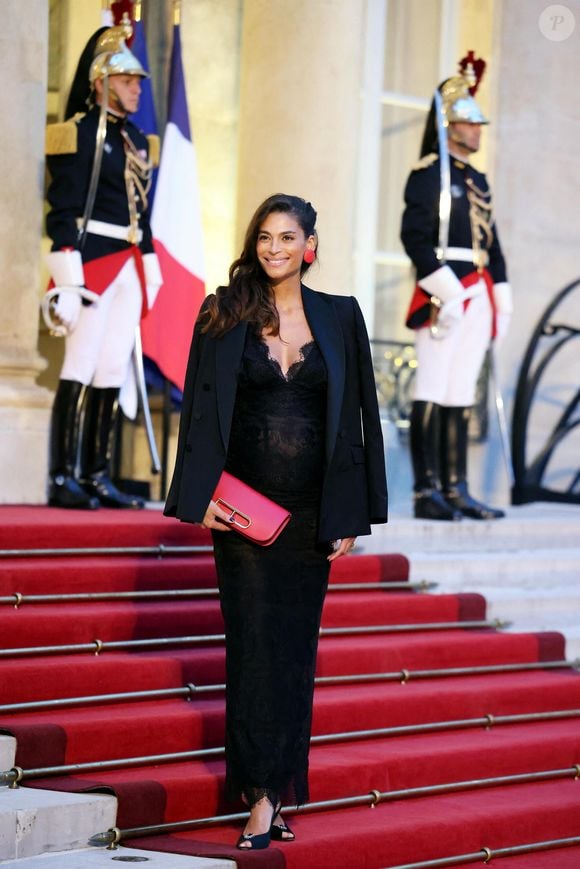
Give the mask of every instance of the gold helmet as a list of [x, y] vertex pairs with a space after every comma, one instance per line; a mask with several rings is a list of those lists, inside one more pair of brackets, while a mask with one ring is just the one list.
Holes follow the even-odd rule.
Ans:
[[452, 77], [445, 81], [440, 88], [443, 105], [443, 109], [447, 123], [460, 122], [478, 124], [489, 124], [489, 120], [484, 116], [474, 97], [485, 68], [485, 63], [482, 59], [476, 60], [473, 51], [469, 51], [467, 56], [461, 60], [459, 66], [460, 70], [458, 75]]
[[92, 86], [97, 79], [102, 79], [107, 76], [120, 75], [136, 75], [142, 77], [149, 77], [149, 73], [144, 70], [136, 56], [130, 51], [126, 44], [126, 40], [131, 38], [132, 30], [130, 23], [124, 22], [117, 26], [111, 27], [104, 31], [97, 41], [95, 55], [90, 68], [89, 79]]

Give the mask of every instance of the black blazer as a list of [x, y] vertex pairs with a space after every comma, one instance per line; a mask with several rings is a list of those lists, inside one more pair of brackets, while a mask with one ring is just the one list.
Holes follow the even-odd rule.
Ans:
[[[302, 295], [306, 318], [326, 364], [328, 377], [326, 420], [326, 460], [319, 519], [319, 540], [324, 541], [369, 534], [371, 523], [387, 522], [387, 494], [384, 451], [370, 348], [362, 314], [355, 298], [320, 293], [303, 286]], [[200, 332], [199, 323], [195, 326], [186, 376], [175, 470], [164, 512], [183, 521], [201, 522], [225, 464], [237, 389], [237, 377], [243, 352], [248, 323], [242, 321], [218, 340]]]

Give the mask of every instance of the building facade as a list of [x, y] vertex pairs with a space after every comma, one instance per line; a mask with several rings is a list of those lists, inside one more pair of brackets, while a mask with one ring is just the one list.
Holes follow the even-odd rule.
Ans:
[[[489, 65], [477, 99], [493, 122], [484, 134], [484, 146], [474, 162], [490, 176], [495, 193], [496, 214], [514, 293], [515, 311], [511, 331], [500, 353], [500, 373], [508, 414], [522, 355], [539, 316], [560, 287], [579, 277], [580, 187], [577, 102], [573, 90], [580, 73], [580, 1], [568, 0], [564, 21], [556, 20], [545, 0], [277, 0], [181, 0], [181, 32], [192, 130], [198, 154], [208, 292], [225, 280], [249, 216], [264, 197], [280, 190], [309, 198], [319, 212], [320, 262], [309, 279], [316, 289], [357, 295], [373, 337], [412, 341], [403, 321], [413, 277], [398, 238], [404, 181], [418, 154], [424, 118], [436, 83], [455, 72], [458, 59], [470, 48]], [[101, 22], [102, 2], [93, 0], [4, 0], [1, 63], [4, 83], [0, 159], [3, 163], [1, 253], [4, 297], [0, 357], [0, 459], [3, 469], [0, 502], [44, 503], [48, 423], [53, 388], [59, 369], [60, 344], [39, 328], [38, 305], [43, 289], [44, 129], [47, 118], [60, 121], [67, 92], [81, 48]], [[172, 0], [142, 0], [160, 120], [171, 37]], [[480, 491], [505, 493], [497, 434], [491, 430], [481, 465]], [[579, 372], [565, 372], [561, 377], [575, 379]]]

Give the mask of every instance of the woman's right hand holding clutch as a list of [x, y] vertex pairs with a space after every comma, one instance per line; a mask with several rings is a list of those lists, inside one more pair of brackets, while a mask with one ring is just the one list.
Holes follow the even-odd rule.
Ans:
[[233, 521], [233, 517], [221, 508], [211, 499], [203, 519], [200, 525], [205, 528], [220, 531], [231, 531], [230, 523]]

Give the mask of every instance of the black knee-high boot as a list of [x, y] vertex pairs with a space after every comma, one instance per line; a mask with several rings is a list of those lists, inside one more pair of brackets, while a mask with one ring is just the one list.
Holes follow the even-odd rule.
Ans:
[[416, 518], [443, 520], [452, 521], [461, 519], [461, 513], [450, 506], [441, 494], [439, 466], [439, 450], [440, 406], [432, 402], [414, 401], [412, 407], [410, 421], [410, 443], [415, 482], [414, 487], [414, 514]]
[[140, 509], [144, 507], [143, 499], [123, 493], [115, 486], [110, 477], [111, 442], [113, 429], [117, 413], [119, 388], [99, 388], [91, 387], [88, 391], [86, 403], [81, 455], [82, 484], [88, 493], [95, 495], [103, 506], [128, 509]]
[[60, 379], [52, 409], [50, 437], [49, 476], [49, 495], [48, 502], [50, 506], [73, 509], [98, 509], [99, 501], [88, 494], [81, 486], [76, 477], [77, 458], [82, 407], [86, 389], [80, 382]]
[[441, 457], [443, 496], [452, 508], [460, 511], [463, 516], [480, 520], [498, 519], [505, 515], [503, 511], [488, 506], [476, 500], [469, 494], [467, 479], [467, 463], [468, 427], [471, 407], [441, 407]]

